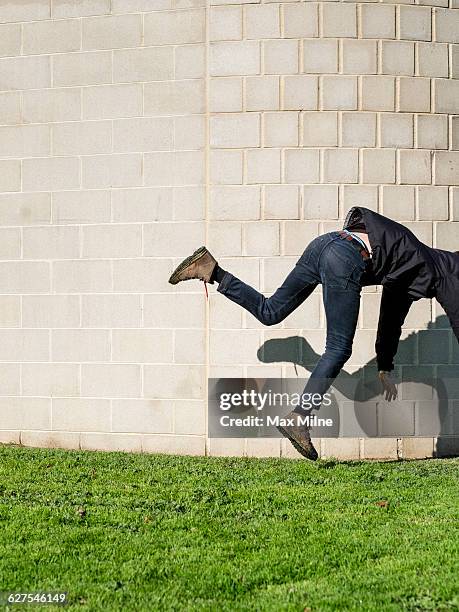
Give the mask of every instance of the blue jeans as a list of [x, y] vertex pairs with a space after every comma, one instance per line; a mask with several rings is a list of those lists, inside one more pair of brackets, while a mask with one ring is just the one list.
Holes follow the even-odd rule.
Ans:
[[360, 297], [364, 273], [371, 260], [362, 258], [362, 246], [354, 239], [350, 241], [343, 238], [337, 230], [318, 236], [308, 245], [280, 287], [268, 298], [230, 273], [226, 271], [216, 290], [246, 309], [262, 323], [269, 326], [280, 322], [305, 301], [320, 282], [322, 286], [327, 328], [325, 350], [312, 372], [304, 392], [325, 393], [351, 355], [353, 341], [359, 313]]

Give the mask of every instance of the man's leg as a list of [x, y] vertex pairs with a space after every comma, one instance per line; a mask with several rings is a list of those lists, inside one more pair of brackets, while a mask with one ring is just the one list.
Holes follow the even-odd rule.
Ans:
[[273, 325], [283, 320], [301, 304], [313, 291], [320, 281], [316, 268], [311, 243], [297, 262], [280, 287], [276, 290], [272, 296], [267, 297], [226, 270], [221, 277], [217, 290], [231, 300], [243, 307], [265, 325]]
[[303, 393], [316, 393], [325, 394], [351, 355], [353, 342], [359, 314], [361, 287], [356, 284], [352, 284], [346, 289], [331, 287], [326, 284], [323, 287], [323, 299], [326, 317], [326, 323], [327, 329], [325, 350], [312, 372]]

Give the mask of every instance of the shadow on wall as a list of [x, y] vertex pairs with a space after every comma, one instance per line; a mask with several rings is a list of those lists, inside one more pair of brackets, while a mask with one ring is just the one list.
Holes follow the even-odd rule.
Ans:
[[[449, 340], [452, 334], [447, 316], [442, 315], [428, 325], [427, 329], [414, 332], [400, 341], [395, 362], [395, 380], [402, 383], [399, 392], [401, 402], [386, 402], [381, 395], [381, 384], [377, 377], [376, 357], [350, 375], [344, 369], [332, 384], [334, 389], [352, 402], [358, 427], [363, 435], [378, 435], [371, 431], [369, 406], [374, 399], [374, 420], [376, 424], [377, 402], [384, 403], [383, 412], [390, 427], [391, 418], [395, 422], [397, 431], [403, 430], [403, 410], [409, 407], [411, 427], [407, 426], [406, 436], [436, 437], [435, 457], [459, 456], [459, 349], [454, 337], [451, 359], [449, 353]], [[293, 336], [288, 338], [267, 340], [258, 350], [258, 357], [263, 363], [287, 362], [311, 372], [320, 357], [303, 336]], [[419, 363], [414, 365], [416, 359]]]

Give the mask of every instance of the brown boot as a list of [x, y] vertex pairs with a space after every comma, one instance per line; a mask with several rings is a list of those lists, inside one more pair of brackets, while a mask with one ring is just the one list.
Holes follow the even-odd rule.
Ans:
[[284, 437], [288, 438], [297, 451], [305, 457], [313, 461], [318, 460], [318, 454], [311, 441], [309, 430], [307, 425], [303, 424], [298, 424], [298, 420], [299, 414], [292, 411], [282, 419], [286, 421], [292, 420], [293, 424], [280, 425], [276, 428], [281, 432]]
[[169, 279], [169, 283], [173, 284], [177, 284], [178, 282], [193, 279], [198, 279], [210, 284], [214, 283], [210, 279], [217, 262], [205, 246], [201, 246], [189, 256], [180, 263], [173, 272]]

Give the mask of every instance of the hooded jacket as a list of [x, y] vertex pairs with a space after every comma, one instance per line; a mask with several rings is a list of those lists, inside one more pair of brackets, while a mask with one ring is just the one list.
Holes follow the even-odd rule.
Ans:
[[401, 333], [401, 328], [412, 303], [421, 298], [436, 298], [446, 312], [456, 337], [459, 342], [459, 253], [433, 248], [421, 242], [407, 227], [365, 207], [354, 207], [349, 210], [342, 229], [366, 232], [372, 249], [371, 265], [363, 278], [363, 285], [381, 284], [383, 288], [375, 346], [377, 359], [378, 370], [393, 370], [393, 359], [396, 353]]

